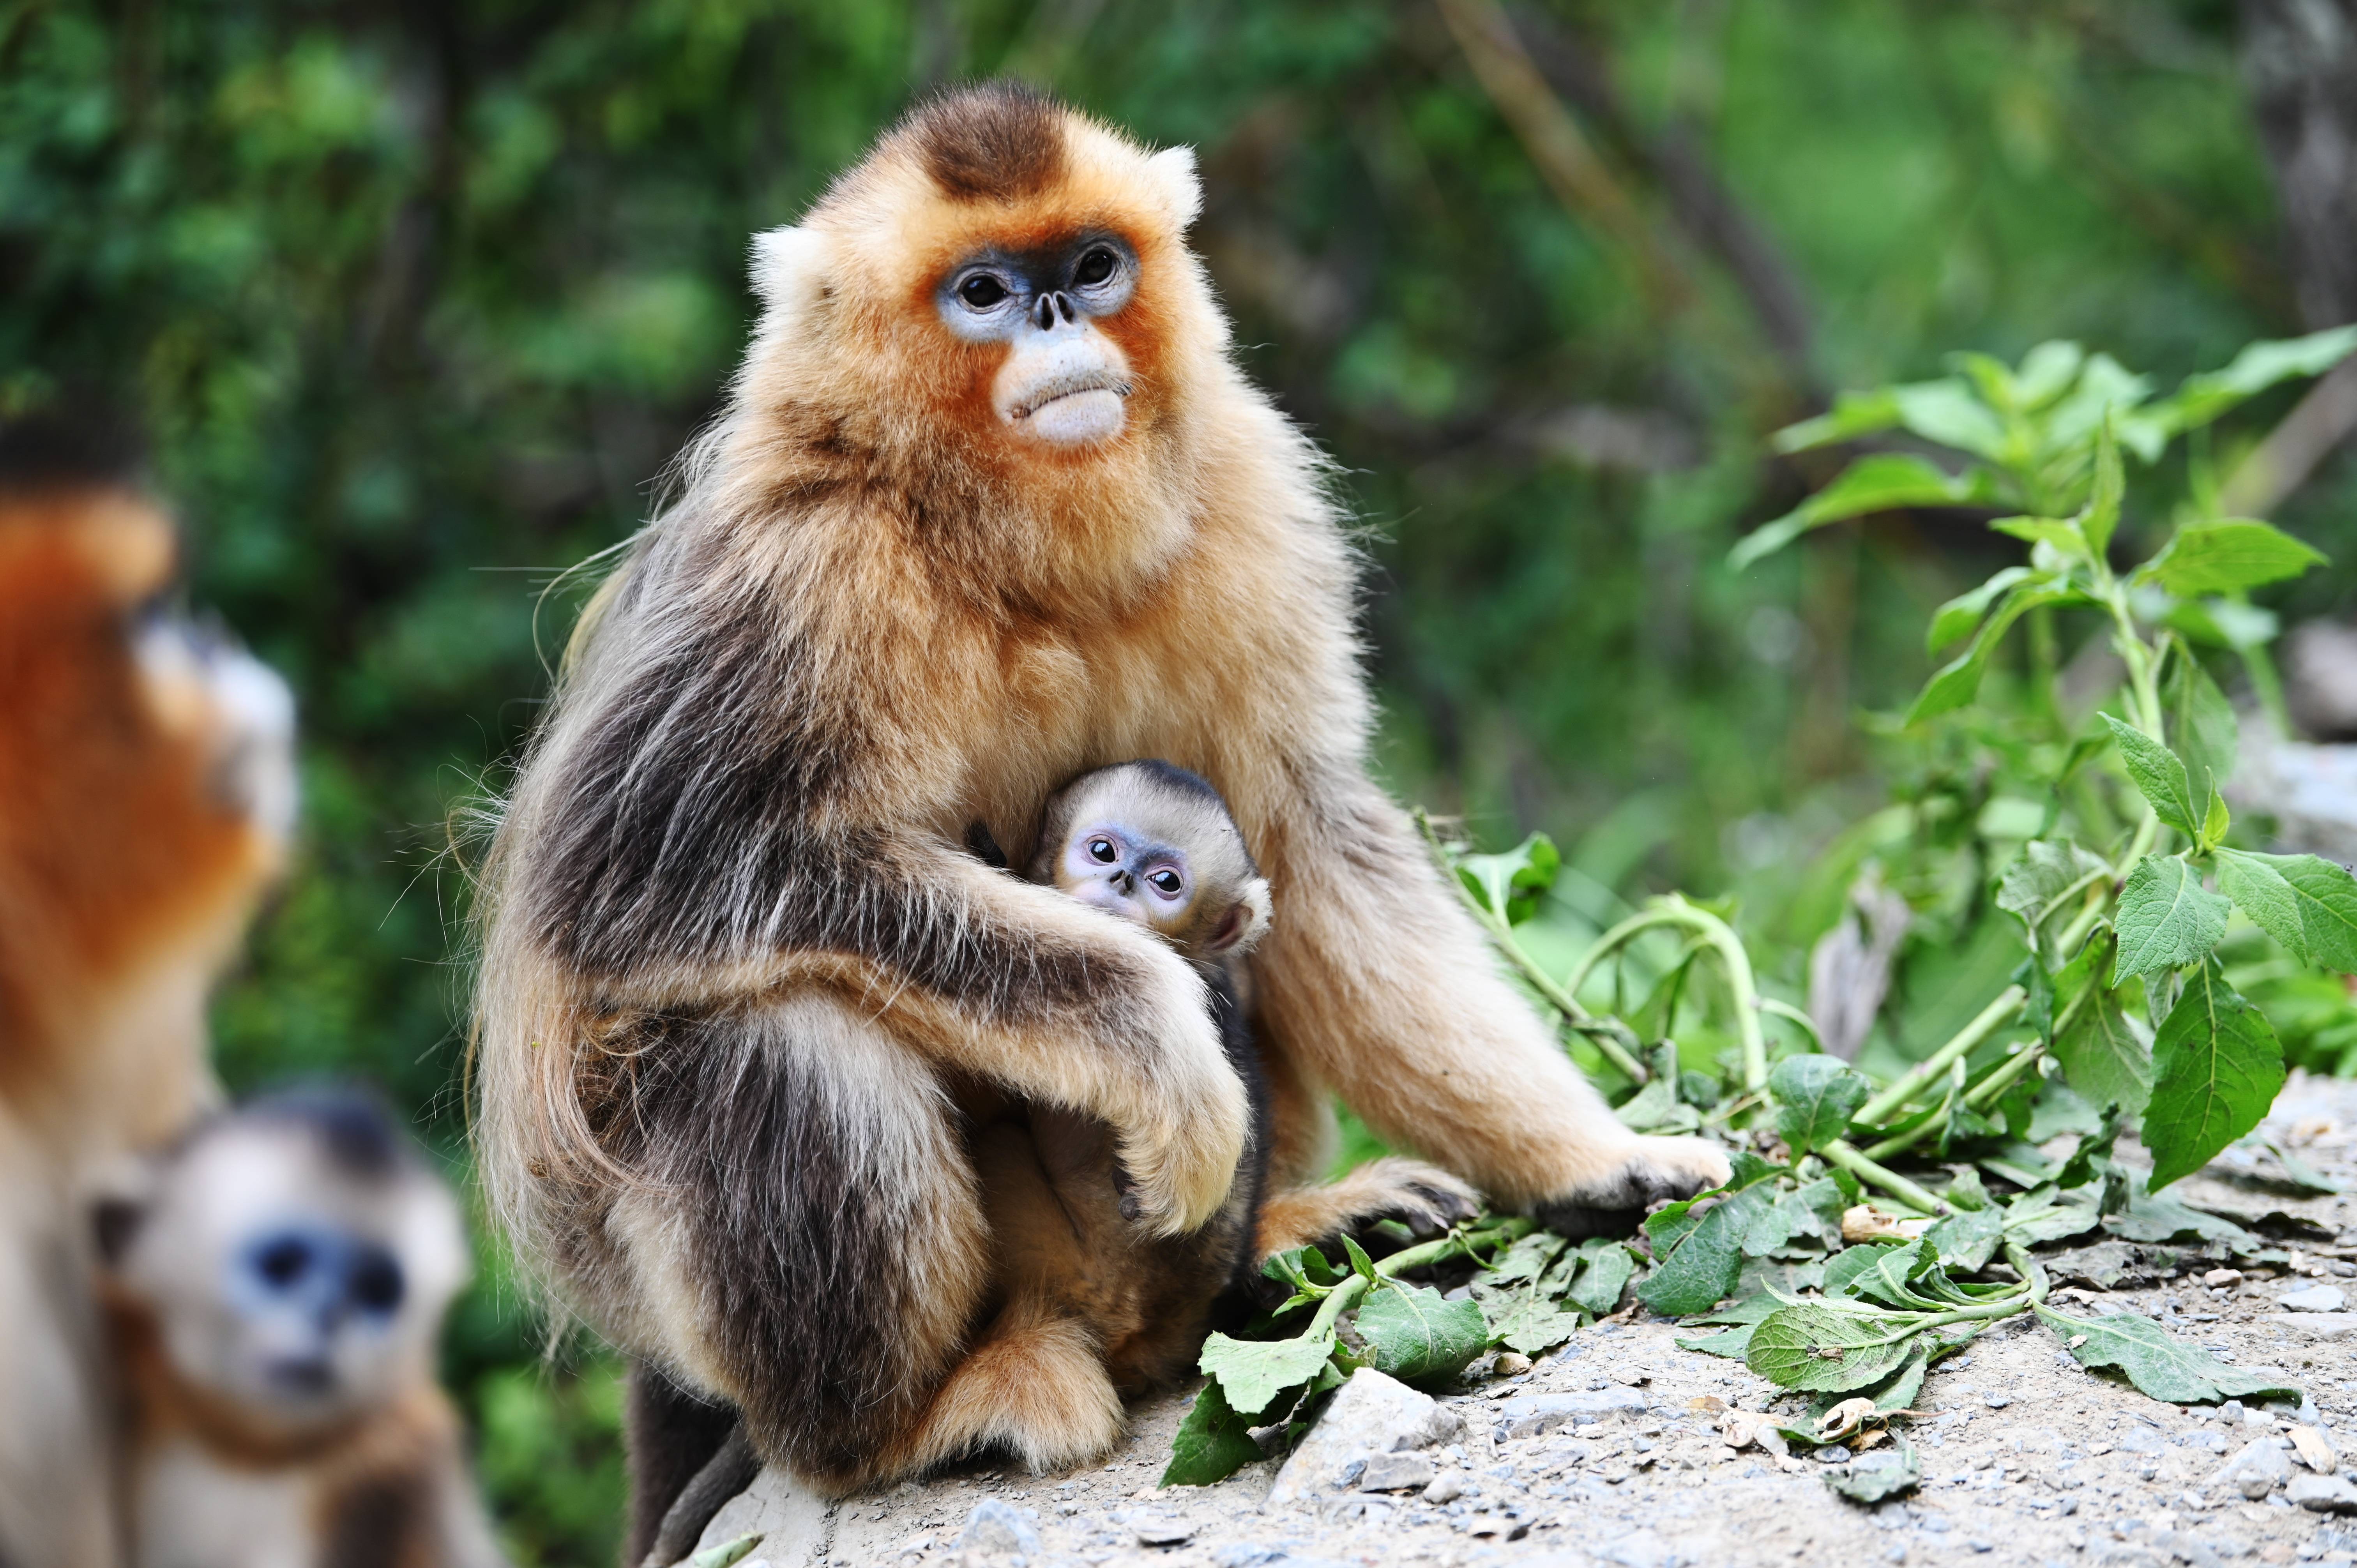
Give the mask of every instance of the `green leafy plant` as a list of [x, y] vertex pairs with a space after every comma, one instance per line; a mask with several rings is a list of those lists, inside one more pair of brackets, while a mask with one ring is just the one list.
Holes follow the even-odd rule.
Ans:
[[[2281, 1260], [2264, 1239], [2162, 1191], [2255, 1131], [2285, 1079], [2277, 1030], [2233, 977], [2252, 940], [2271, 945], [2270, 987], [2320, 970], [2357, 973], [2357, 877], [2317, 856], [2266, 854], [2244, 840], [2221, 789], [2235, 766], [2238, 722], [2202, 653], [2239, 658], [2264, 695], [2272, 622], [2246, 596], [2322, 558], [2264, 521], [2222, 516], [2201, 465], [2155, 548], [2131, 563], [2126, 458], [2152, 468], [2173, 442], [2271, 384], [2326, 370], [2357, 349], [2354, 328], [2250, 349], [2165, 397], [2106, 356], [2050, 342], [2012, 366], [1965, 355], [1952, 378], [1855, 394], [1777, 439], [1788, 452], [1900, 432], [1960, 456], [1952, 467], [1914, 453], [1870, 452], [1736, 549], [1739, 568], [1828, 523], [1900, 506], [1984, 507], [2028, 554], [1934, 614], [1930, 651], [1957, 649], [1888, 729], [1898, 744], [2003, 790], [1941, 784], [1861, 825], [1880, 858], [1934, 868], [1910, 882], [1960, 921], [1965, 946], [2010, 961], [1917, 1059], [1876, 1077], [1826, 1055], [1809, 1015], [1764, 991], [1731, 908], [1667, 894], [1610, 925], [1560, 974], [1525, 940], [1544, 914], [1564, 857], [1539, 833], [1503, 854], [1475, 854], [1423, 824], [1469, 908], [1635, 1129], [1711, 1133], [1734, 1145], [1726, 1186], [1650, 1214], [1636, 1242], [1569, 1241], [1516, 1218], [1486, 1217], [1376, 1262], [1348, 1240], [1344, 1263], [1306, 1248], [1268, 1265], [1293, 1294], [1240, 1340], [1214, 1335], [1201, 1359], [1210, 1380], [1182, 1431], [1167, 1481], [1214, 1480], [1300, 1431], [1324, 1395], [1360, 1365], [1446, 1384], [1491, 1347], [1540, 1354], [1620, 1305], [1624, 1294], [1696, 1329], [1681, 1346], [1740, 1359], [1783, 1389], [1903, 1413], [1932, 1367], [1998, 1321], [2034, 1314], [2084, 1366], [2115, 1369], [2154, 1398], [2298, 1397], [2274, 1376], [2233, 1369], [2138, 1316], [2083, 1319], [2053, 1308], [2038, 1251], [2100, 1232], [2220, 1259]], [[2061, 642], [2079, 628], [2102, 642], [2121, 674], [2115, 696], [2074, 722], [2061, 690]], [[1868, 1502], [1914, 1484], [1921, 1466], [1905, 1444], [1844, 1469], [1834, 1489]], [[2029, 626], [2017, 710], [1999, 714], [1982, 693]], [[2080, 1136], [2059, 1160], [2029, 1140], [2034, 1123], [2061, 1115]], [[2154, 1162], [2147, 1176], [2114, 1157], [2131, 1125]], [[1454, 1302], [1414, 1275], [1462, 1275], [1469, 1289]], [[1865, 859], [1853, 840], [1826, 854], [1844, 877]]]

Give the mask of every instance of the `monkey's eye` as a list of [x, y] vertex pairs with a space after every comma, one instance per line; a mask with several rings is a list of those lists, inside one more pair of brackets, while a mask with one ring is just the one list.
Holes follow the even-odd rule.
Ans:
[[309, 1270], [314, 1261], [314, 1252], [309, 1243], [300, 1237], [285, 1236], [266, 1243], [254, 1257], [254, 1269], [266, 1283], [275, 1288], [287, 1288], [299, 1282]]
[[371, 1250], [358, 1261], [351, 1273], [349, 1287], [352, 1301], [364, 1308], [382, 1313], [391, 1312], [401, 1304], [404, 1291], [404, 1279], [397, 1260], [382, 1250]]
[[1008, 291], [999, 280], [986, 274], [975, 274], [959, 285], [957, 291], [959, 296], [966, 306], [976, 310], [990, 310], [1007, 298]]
[[1099, 246], [1090, 250], [1082, 255], [1075, 270], [1074, 282], [1077, 286], [1089, 287], [1103, 284], [1114, 276], [1118, 265], [1118, 259], [1109, 248]]
[[1177, 872], [1166, 867], [1149, 873], [1146, 879], [1165, 898], [1176, 898], [1183, 890], [1183, 880]]
[[1100, 863], [1110, 864], [1118, 859], [1118, 852], [1109, 839], [1101, 836], [1090, 840], [1086, 847], [1091, 856]]

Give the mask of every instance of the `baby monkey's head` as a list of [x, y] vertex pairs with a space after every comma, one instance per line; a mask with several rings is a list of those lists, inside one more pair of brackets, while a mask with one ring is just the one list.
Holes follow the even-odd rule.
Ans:
[[1240, 954], [1266, 929], [1271, 908], [1268, 890], [1220, 793], [1200, 777], [1163, 761], [1138, 761], [1092, 771], [1067, 786], [1047, 802], [1031, 878], [1155, 931], [1192, 960], [1210, 962]]

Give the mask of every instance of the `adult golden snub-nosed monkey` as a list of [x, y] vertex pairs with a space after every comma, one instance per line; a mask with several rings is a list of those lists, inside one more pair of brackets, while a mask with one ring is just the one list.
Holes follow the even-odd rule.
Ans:
[[1365, 763], [1371, 714], [1351, 618], [1356, 571], [1314, 449], [1239, 372], [1200, 266], [1183, 243], [1200, 196], [1189, 153], [1155, 152], [1018, 87], [987, 86], [936, 98], [884, 137], [803, 219], [755, 246], [764, 313], [726, 411], [685, 456], [680, 499], [639, 538], [589, 618], [518, 779], [488, 872], [478, 1040], [482, 1168], [508, 1226], [571, 1305], [679, 1391], [735, 1406], [756, 1451], [823, 1489], [846, 1490], [891, 1474], [934, 1406], [985, 1376], [1000, 1393], [985, 1437], [1049, 1465], [1099, 1453], [1119, 1431], [1103, 1362], [1052, 1326], [991, 1323], [995, 1245], [954, 1097], [971, 1083], [1103, 1122], [1146, 1229], [1183, 1233], [1226, 1202], [1244, 1142], [1247, 1104], [1187, 962], [1137, 926], [996, 870], [965, 849], [971, 825], [1028, 858], [1043, 800], [1090, 768], [1155, 756], [1200, 774], [1226, 799], [1279, 912], [1254, 960], [1256, 1031], [1271, 1069], [1275, 1197], [1316, 1175], [1323, 1095], [1508, 1205], [1617, 1214], [1723, 1178], [1716, 1149], [1625, 1131], [1511, 986]]
[[21, 423], [0, 426], [0, 1560], [14, 1568], [113, 1568], [120, 1552], [113, 1496], [112, 1390], [97, 1341], [86, 1208], [92, 1180], [116, 1159], [171, 1136], [212, 1097], [202, 1015], [207, 989], [281, 859], [294, 801], [290, 698], [274, 675], [164, 609], [177, 554], [172, 525], [79, 430]]

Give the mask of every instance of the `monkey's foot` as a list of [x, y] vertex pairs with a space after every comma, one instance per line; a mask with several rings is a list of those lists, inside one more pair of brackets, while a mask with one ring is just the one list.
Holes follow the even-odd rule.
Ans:
[[1419, 1237], [1433, 1235], [1481, 1211], [1481, 1195], [1461, 1179], [1434, 1165], [1402, 1157], [1385, 1157], [1363, 1165], [1332, 1184], [1275, 1193], [1263, 1205], [1255, 1241], [1262, 1258], [1300, 1246], [1330, 1241], [1348, 1232], [1355, 1238], [1385, 1219], [1402, 1222]]
[[1598, 1174], [1576, 1182], [1567, 1191], [1532, 1206], [1532, 1215], [1548, 1229], [1571, 1239], [1632, 1233], [1653, 1205], [1689, 1197], [1725, 1183], [1732, 1172], [1725, 1154], [1717, 1145], [1698, 1138], [1643, 1137], [1612, 1152], [1614, 1156]]
[[1092, 1337], [1077, 1321], [1050, 1317], [1010, 1322], [1011, 1314], [997, 1324], [945, 1382], [928, 1414], [887, 1468], [910, 1474], [979, 1449], [1008, 1451], [1036, 1474], [1098, 1459], [1119, 1442], [1125, 1427], [1122, 1403]]

